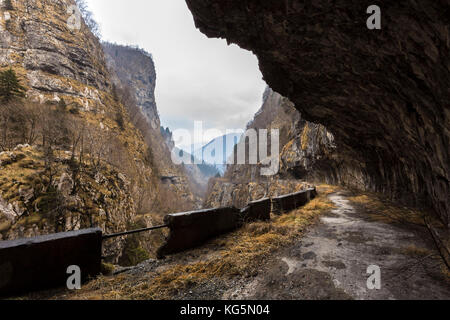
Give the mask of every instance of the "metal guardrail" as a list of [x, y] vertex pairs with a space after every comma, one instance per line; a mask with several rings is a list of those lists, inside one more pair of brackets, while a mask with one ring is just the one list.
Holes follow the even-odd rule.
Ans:
[[161, 226], [156, 226], [152, 227], [139, 229], [133, 230], [117, 233], [105, 235], [102, 236], [102, 240], [105, 240], [117, 237], [133, 234], [145, 232], [170, 227], [167, 225], [159, 225]]

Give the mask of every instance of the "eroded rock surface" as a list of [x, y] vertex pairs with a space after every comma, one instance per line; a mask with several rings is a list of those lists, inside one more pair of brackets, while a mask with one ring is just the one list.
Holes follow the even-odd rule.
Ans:
[[104, 42], [103, 46], [109, 67], [116, 73], [118, 79], [123, 85], [127, 86], [133, 90], [138, 105], [142, 111], [153, 130], [160, 130], [160, 120], [155, 99], [156, 73], [155, 67], [152, 55], [141, 49], [112, 44]]
[[68, 8], [76, 2], [68, 0], [51, 1], [47, 0], [41, 1], [26, 0], [13, 2], [13, 9], [9, 10], [2, 5], [0, 9], [2, 16], [9, 15], [9, 20], [2, 19], [0, 25], [0, 62], [2, 67], [6, 65], [15, 67], [17, 71], [22, 71], [29, 82], [28, 96], [43, 99], [49, 99], [54, 93], [75, 96], [81, 99], [89, 100], [96, 90], [108, 90], [110, 86], [109, 76], [106, 66], [102, 50], [97, 38], [91, 33], [82, 21], [80, 29], [71, 31], [68, 26], [68, 21], [71, 15]]

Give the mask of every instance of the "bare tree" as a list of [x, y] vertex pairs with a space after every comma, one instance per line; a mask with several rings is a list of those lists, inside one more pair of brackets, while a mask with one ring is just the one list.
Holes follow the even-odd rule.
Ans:
[[100, 38], [101, 36], [100, 28], [93, 16], [93, 13], [89, 10], [88, 6], [85, 1], [86, 0], [75, 0], [76, 3], [78, 7], [86, 25], [97, 38]]
[[40, 113], [39, 109], [32, 103], [23, 103], [19, 101], [3, 104], [0, 108], [0, 150], [5, 151], [10, 150], [19, 144], [33, 144], [37, 138], [37, 128], [39, 123]]

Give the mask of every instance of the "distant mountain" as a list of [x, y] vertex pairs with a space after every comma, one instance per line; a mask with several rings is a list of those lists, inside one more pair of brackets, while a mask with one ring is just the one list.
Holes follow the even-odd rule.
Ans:
[[218, 174], [220, 174], [220, 172], [216, 167], [215, 165], [211, 164], [208, 163], [204, 161], [202, 162], [200, 159], [193, 156], [191, 154], [184, 150], [174, 147], [173, 152], [177, 153], [180, 155], [186, 154], [189, 158], [190, 155], [191, 160], [191, 164], [185, 164], [185, 166], [190, 166], [194, 164], [200, 171], [204, 176], [208, 178], [210, 177], [214, 177]]
[[220, 173], [222, 175], [225, 173], [227, 160], [232, 154], [235, 146], [238, 144], [242, 135], [241, 133], [232, 133], [230, 134], [221, 136], [216, 138], [212, 140], [201, 148], [194, 148], [197, 146], [191, 145], [191, 147], [183, 148], [182, 147], [183, 151], [187, 152], [193, 155], [196, 159], [200, 159], [200, 162], [214, 166]]
[[184, 171], [185, 171], [189, 181], [188, 180], [191, 191], [198, 197], [201, 198], [205, 195], [207, 188], [208, 183], [210, 178], [216, 177], [222, 173], [213, 165], [206, 163], [202, 163], [202, 161], [193, 157], [190, 153], [185, 150], [180, 149], [176, 147], [173, 139], [173, 135], [169, 128], [160, 127], [161, 134], [164, 139], [165, 143], [169, 148], [172, 152], [177, 153], [181, 156], [183, 156], [183, 153], [188, 156], [191, 160], [191, 164], [183, 164]]

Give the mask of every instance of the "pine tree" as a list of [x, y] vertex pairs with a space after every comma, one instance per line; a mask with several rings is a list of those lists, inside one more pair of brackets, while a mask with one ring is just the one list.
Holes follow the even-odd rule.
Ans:
[[13, 10], [13, 8], [12, 1], [10, 0], [5, 0], [4, 3], [4, 8], [7, 10]]
[[64, 99], [62, 97], [58, 103], [58, 106], [63, 110], [65, 111], [67, 107], [67, 105]]
[[21, 85], [14, 70], [10, 69], [0, 72], [0, 99], [3, 102], [8, 102], [17, 97], [24, 97], [26, 89]]

